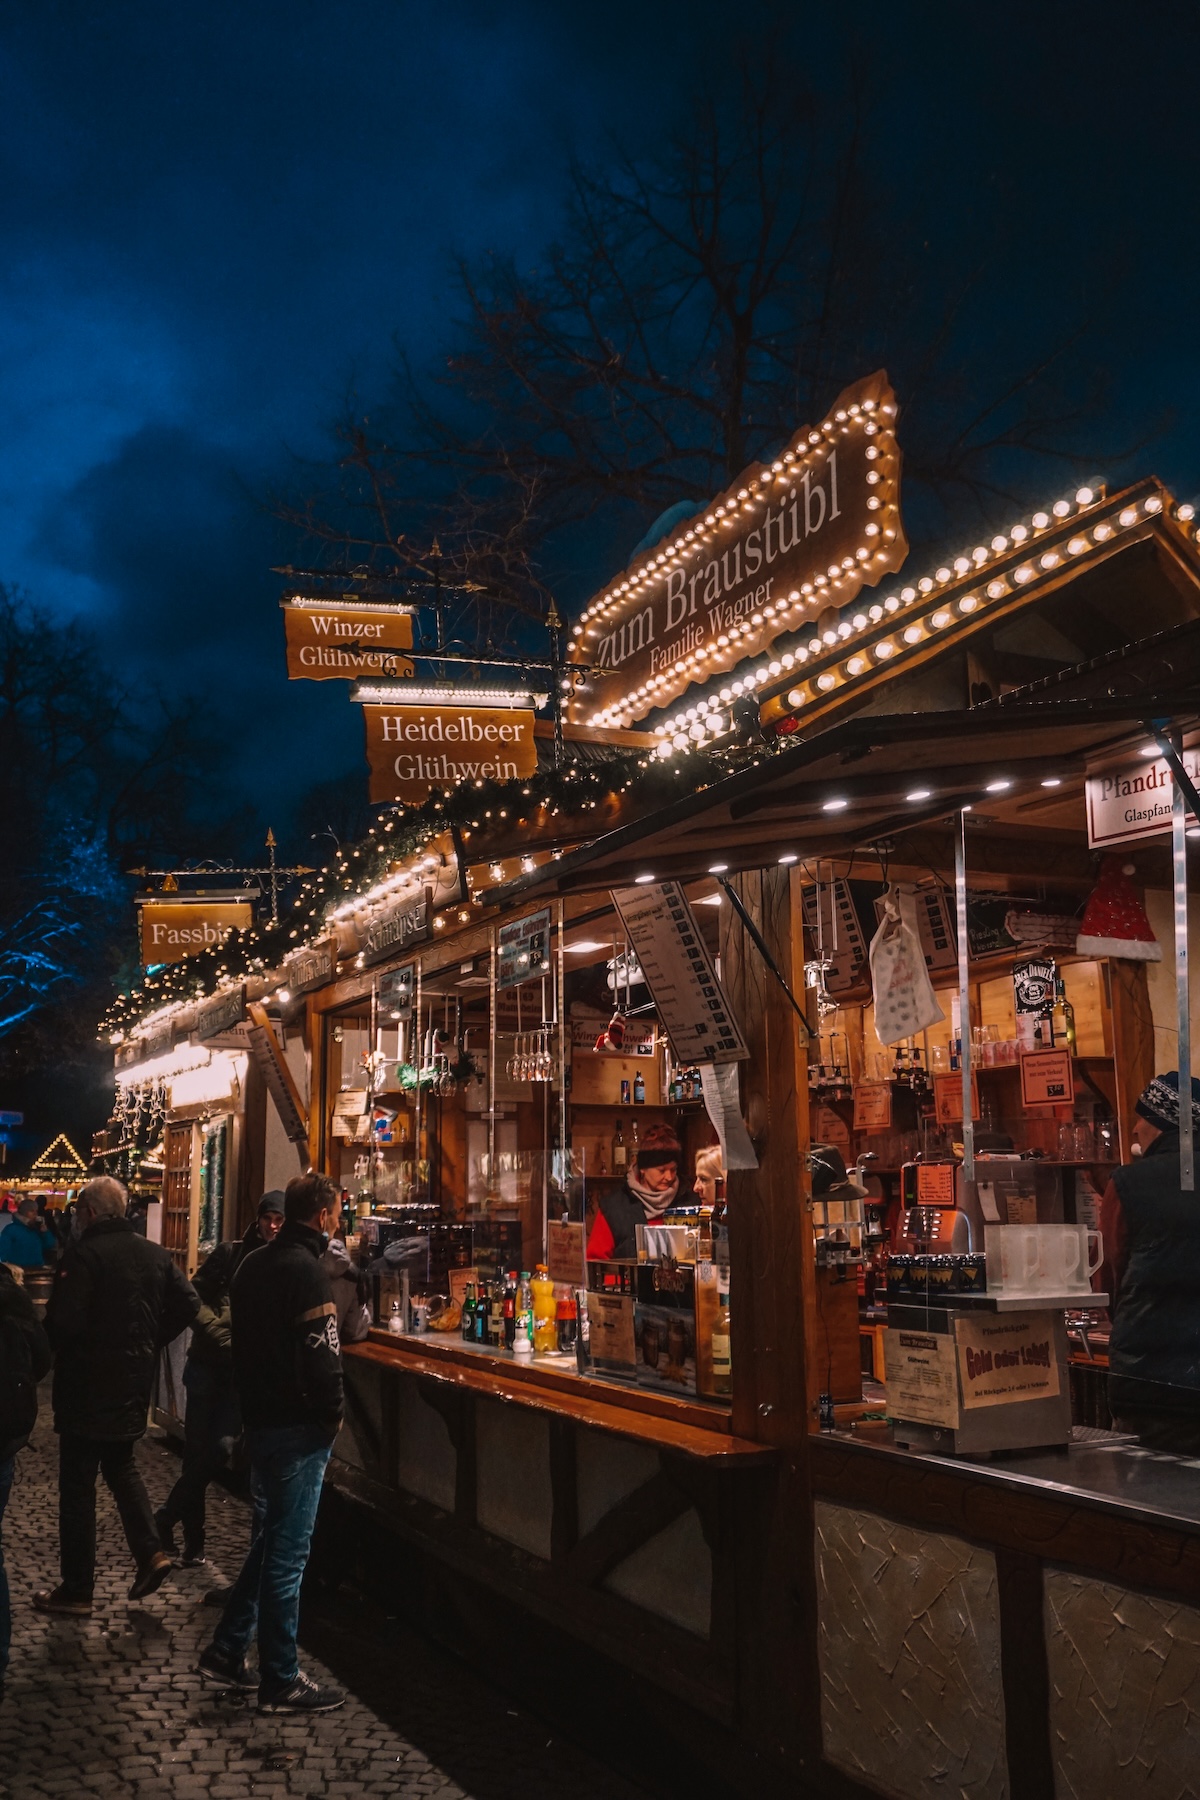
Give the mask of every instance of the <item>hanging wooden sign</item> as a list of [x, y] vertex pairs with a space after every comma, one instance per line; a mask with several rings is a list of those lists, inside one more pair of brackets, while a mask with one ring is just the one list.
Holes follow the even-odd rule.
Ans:
[[397, 652], [413, 647], [413, 623], [410, 611], [390, 604], [354, 600], [352, 596], [329, 601], [293, 596], [281, 600], [285, 622], [288, 678], [317, 680], [411, 677], [414, 671], [412, 662]]
[[900, 459], [894, 436], [895, 400], [885, 373], [879, 371], [840, 393], [819, 427], [802, 427], [771, 465], [752, 464], [729, 488], [634, 562], [586, 608], [572, 636], [569, 658], [612, 673], [571, 693], [567, 716], [575, 724], [628, 726], [677, 698], [691, 683], [704, 681], [766, 651], [778, 637], [798, 630], [828, 606], [843, 607], [865, 586], [900, 568], [908, 552], [899, 514]]
[[[1148, 758], [1139, 755], [1090, 767], [1086, 776], [1085, 795], [1089, 848], [1098, 849], [1170, 833], [1171, 827], [1174, 780], [1170, 766], [1163, 757]], [[1191, 730], [1183, 736], [1183, 765], [1193, 782], [1200, 780], [1200, 733]]]
[[418, 895], [409, 897], [378, 913], [370, 922], [363, 933], [361, 954], [364, 964], [371, 964], [399, 951], [429, 935], [430, 915], [428, 892], [424, 891]]
[[198, 1041], [205, 1042], [217, 1037], [239, 1025], [245, 1016], [245, 983], [230, 988], [212, 998], [199, 1008], [195, 1035]]
[[892, 1128], [892, 1095], [890, 1083], [882, 1081], [855, 1084], [853, 1091], [854, 1107], [854, 1130], [859, 1131], [886, 1131]]
[[145, 967], [174, 963], [206, 950], [219, 948], [234, 930], [248, 929], [253, 924], [253, 909], [250, 900], [175, 899], [169, 901], [139, 900], [142, 963]]
[[436, 790], [449, 791], [473, 781], [510, 781], [533, 774], [538, 766], [533, 711], [454, 704], [424, 706], [363, 704], [371, 802], [396, 800], [419, 805]]
[[286, 986], [294, 998], [326, 985], [332, 981], [336, 972], [337, 952], [336, 939], [327, 938], [293, 953], [285, 959], [283, 967]]

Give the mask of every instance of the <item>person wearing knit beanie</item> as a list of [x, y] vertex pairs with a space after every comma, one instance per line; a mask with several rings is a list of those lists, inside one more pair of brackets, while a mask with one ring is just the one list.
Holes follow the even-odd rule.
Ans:
[[[1190, 1455], [1200, 1454], [1200, 1191], [1183, 1185], [1179, 1134], [1181, 1095], [1178, 1071], [1155, 1076], [1135, 1103], [1136, 1116], [1130, 1135], [1131, 1164], [1115, 1169], [1102, 1199], [1100, 1223], [1106, 1257], [1100, 1273], [1100, 1289], [1109, 1294], [1112, 1319], [1108, 1395], [1116, 1429], [1134, 1434], [1146, 1448]], [[1200, 1079], [1190, 1081], [1191, 1120], [1200, 1146]]]
[[633, 1164], [621, 1185], [602, 1196], [588, 1240], [587, 1251], [588, 1260], [633, 1260], [637, 1253], [636, 1226], [658, 1222], [678, 1195], [682, 1147], [671, 1126], [664, 1124], [650, 1126], [641, 1142]]

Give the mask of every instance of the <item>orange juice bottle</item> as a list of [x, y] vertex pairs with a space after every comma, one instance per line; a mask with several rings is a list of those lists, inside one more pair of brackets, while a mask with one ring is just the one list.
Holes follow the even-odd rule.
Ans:
[[557, 1348], [557, 1321], [554, 1285], [549, 1276], [547, 1266], [543, 1264], [537, 1264], [531, 1284], [533, 1299], [533, 1346], [536, 1353], [554, 1352]]

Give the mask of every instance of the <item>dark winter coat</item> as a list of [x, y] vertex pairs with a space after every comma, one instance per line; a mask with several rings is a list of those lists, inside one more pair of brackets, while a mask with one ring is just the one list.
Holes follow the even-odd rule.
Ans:
[[195, 1320], [188, 1356], [189, 1360], [233, 1379], [233, 1362], [230, 1294], [234, 1277], [246, 1256], [265, 1245], [256, 1218], [242, 1238], [217, 1245], [193, 1277], [193, 1285], [200, 1300], [200, 1309]]
[[[625, 1181], [602, 1194], [588, 1239], [586, 1254], [589, 1260], [634, 1260], [637, 1256], [636, 1226], [654, 1222], [639, 1198], [632, 1192]], [[665, 1208], [669, 1196], [664, 1195], [663, 1204]]]
[[158, 1352], [195, 1319], [200, 1299], [166, 1250], [140, 1236], [123, 1218], [107, 1218], [94, 1222], [70, 1245], [56, 1270], [45, 1326], [56, 1356], [53, 1395], [56, 1430], [99, 1440], [133, 1440], [145, 1431]]
[[1114, 1170], [1113, 1180], [1119, 1199], [1128, 1255], [1115, 1310], [1110, 1348], [1109, 1401], [1116, 1417], [1153, 1411], [1200, 1416], [1200, 1192], [1184, 1192], [1180, 1185], [1178, 1132], [1164, 1132], [1137, 1163]]
[[335, 1307], [328, 1278], [319, 1263], [325, 1247], [322, 1236], [310, 1227], [288, 1222], [269, 1245], [242, 1261], [231, 1290], [235, 1375], [244, 1421], [249, 1430], [305, 1424], [317, 1424], [333, 1441], [343, 1416], [343, 1378]]
[[30, 1299], [7, 1268], [0, 1268], [0, 1464], [5, 1462], [24, 1446], [37, 1417], [37, 1385], [51, 1367], [51, 1350], [47, 1336]]

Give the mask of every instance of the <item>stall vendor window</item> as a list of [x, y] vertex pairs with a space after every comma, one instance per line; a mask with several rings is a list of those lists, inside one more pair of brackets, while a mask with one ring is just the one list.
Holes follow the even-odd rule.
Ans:
[[[375, 978], [370, 999], [326, 1018], [327, 1122], [331, 1169], [347, 1189], [379, 1327], [430, 1335], [500, 1357], [530, 1355], [531, 1364], [652, 1389], [666, 1396], [724, 1404], [728, 1398], [728, 1264], [723, 1171], [697, 1068], [678, 1064], [609, 894], [590, 901], [501, 919], [486, 950], [455, 961], [428, 952]], [[716, 892], [710, 882], [694, 894], [697, 931], [718, 955]]]

